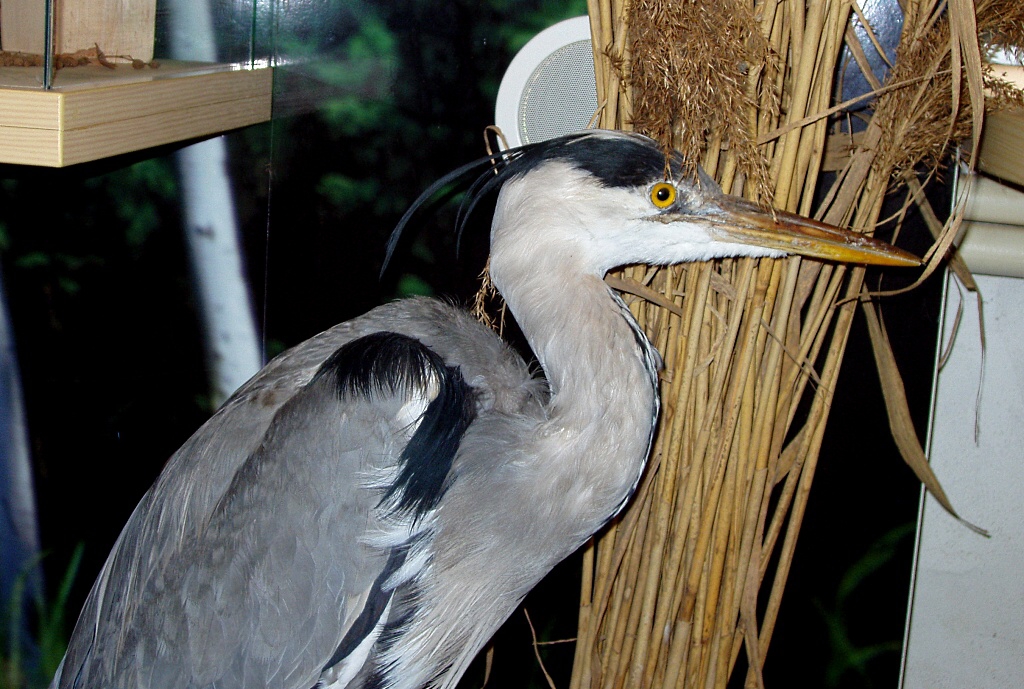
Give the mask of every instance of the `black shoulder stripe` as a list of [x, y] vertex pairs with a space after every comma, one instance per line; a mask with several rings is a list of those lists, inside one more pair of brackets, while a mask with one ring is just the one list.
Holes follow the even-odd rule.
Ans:
[[387, 579], [399, 569], [406, 559], [406, 549], [396, 549], [391, 552], [383, 570], [374, 582], [363, 609], [340, 643], [338, 647], [332, 656], [323, 667], [324, 672], [344, 660], [371, 634], [378, 623], [388, 603], [394, 594], [394, 590], [384, 590], [383, 586]]
[[[417, 582], [414, 580], [396, 589], [393, 600], [393, 611], [377, 640], [378, 658], [387, 654], [409, 629], [421, 606], [421, 591]], [[394, 684], [389, 679], [389, 671], [393, 670], [393, 664], [376, 663], [361, 689], [386, 689]], [[428, 684], [423, 686], [435, 686]]]
[[439, 372], [440, 386], [439, 394], [429, 404], [416, 431], [402, 453], [402, 466], [397, 481], [386, 493], [382, 502], [395, 497], [400, 511], [413, 511], [417, 518], [436, 506], [444, 491], [445, 482], [464, 433], [475, 417], [475, 406], [472, 392], [458, 368], [444, 367]]
[[364, 336], [349, 342], [337, 349], [322, 365], [314, 377], [314, 381], [333, 374], [339, 397], [343, 399], [353, 394], [366, 396], [376, 393], [400, 394], [425, 385], [430, 372], [445, 368], [444, 362], [437, 354], [415, 339], [398, 333], [385, 331]]
[[474, 394], [457, 367], [448, 367], [439, 355], [416, 339], [393, 332], [380, 332], [363, 337], [343, 345], [322, 365], [315, 378], [334, 374], [339, 398], [346, 399], [353, 395], [367, 396], [374, 393], [407, 394], [426, 387], [430, 378], [436, 380], [438, 388], [437, 396], [428, 404], [417, 429], [401, 454], [399, 475], [383, 496], [381, 503], [393, 502], [398, 511], [412, 512], [416, 519], [435, 506], [443, 493], [446, 479], [464, 433], [475, 416]]

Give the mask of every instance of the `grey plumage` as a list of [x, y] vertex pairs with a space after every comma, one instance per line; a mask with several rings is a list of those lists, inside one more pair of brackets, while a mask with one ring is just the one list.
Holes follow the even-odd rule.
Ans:
[[[347, 628], [358, 616], [393, 547], [409, 540], [414, 527], [390, 523], [376, 508], [386, 489], [367, 490], [367, 486], [386, 482], [395, 459], [386, 446], [408, 436], [410, 419], [400, 412], [411, 396], [379, 394], [345, 406], [337, 399], [334, 381], [324, 378], [310, 384], [320, 365], [343, 344], [379, 331], [398, 332], [418, 340], [447, 360], [463, 361], [462, 376], [474, 385], [481, 409], [514, 416], [538, 412], [545, 395], [543, 381], [533, 377], [522, 360], [465, 312], [435, 300], [416, 299], [389, 304], [334, 328], [278, 358], [238, 392], [174, 457], [131, 517], [89, 599], [65, 661], [60, 686], [107, 687], [313, 687]], [[86, 625], [98, 625], [96, 639]], [[84, 664], [82, 675], [68, 671]]]
[[[720, 193], [708, 178], [686, 181], [677, 155], [666, 179], [666, 158], [651, 140], [621, 133], [591, 132], [534, 145], [461, 168], [443, 181], [473, 176], [467, 213], [481, 193], [500, 187], [491, 240], [491, 273], [543, 369], [543, 377], [464, 311], [436, 300], [414, 299], [388, 304], [325, 332], [279, 356], [236, 393], [174, 456], [131, 516], [86, 602], [54, 687], [120, 689], [375, 687], [385, 688], [452, 687], [481, 646], [537, 582], [624, 506], [643, 472], [657, 414], [657, 353], [602, 277], [608, 269], [630, 262], [669, 263], [727, 255], [775, 256], [790, 248], [811, 255], [907, 265], [915, 261], [891, 247], [782, 214], [774, 219]], [[820, 233], [790, 247], [779, 232]]]

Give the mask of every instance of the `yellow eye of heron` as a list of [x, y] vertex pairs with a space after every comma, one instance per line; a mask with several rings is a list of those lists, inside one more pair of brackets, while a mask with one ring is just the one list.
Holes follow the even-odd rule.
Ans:
[[659, 182], [652, 186], [650, 193], [650, 200], [657, 208], [662, 209], [668, 208], [674, 204], [677, 197], [677, 190], [673, 185], [667, 182]]

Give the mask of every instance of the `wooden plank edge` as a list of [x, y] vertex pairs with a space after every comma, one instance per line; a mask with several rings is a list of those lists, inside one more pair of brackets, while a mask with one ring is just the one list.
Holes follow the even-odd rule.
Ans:
[[204, 137], [269, 120], [271, 115], [270, 99], [268, 94], [245, 99], [201, 105], [184, 111], [163, 112], [144, 117], [137, 117], [115, 122], [108, 122], [84, 128], [64, 131], [58, 166], [62, 167], [185, 140]]
[[45, 167], [60, 167], [60, 133], [53, 129], [34, 129], [22, 127], [12, 127], [0, 126], [0, 163], [40, 166]]
[[55, 130], [59, 129], [60, 121], [60, 94], [41, 90], [34, 91], [0, 88], [0, 127]]
[[64, 92], [60, 129], [73, 130], [116, 121], [122, 121], [176, 111], [182, 111], [211, 104], [234, 102], [263, 95], [270, 96], [273, 82], [272, 69], [264, 69], [228, 71], [176, 77]]

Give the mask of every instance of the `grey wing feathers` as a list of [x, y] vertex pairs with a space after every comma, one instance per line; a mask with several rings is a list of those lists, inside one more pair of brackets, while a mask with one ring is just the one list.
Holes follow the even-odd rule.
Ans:
[[[452, 457], [463, 432], [480, 406], [532, 406], [542, 392], [522, 363], [491, 334], [457, 310], [437, 302], [416, 300], [388, 305], [324, 333], [277, 358], [249, 382], [177, 452], [130, 518], [86, 603], [54, 687], [166, 689], [191, 687], [308, 689], [321, 680], [331, 687], [337, 678], [355, 676], [351, 653], [368, 653], [366, 639], [381, 632], [394, 588], [415, 574], [405, 556], [408, 543], [444, 488]], [[458, 423], [430, 422], [430, 408], [439, 404], [455, 405]], [[405, 333], [391, 348], [371, 334], [384, 330]], [[397, 358], [404, 360], [406, 378], [388, 378]], [[490, 375], [498, 357], [507, 364], [497, 378]]]

